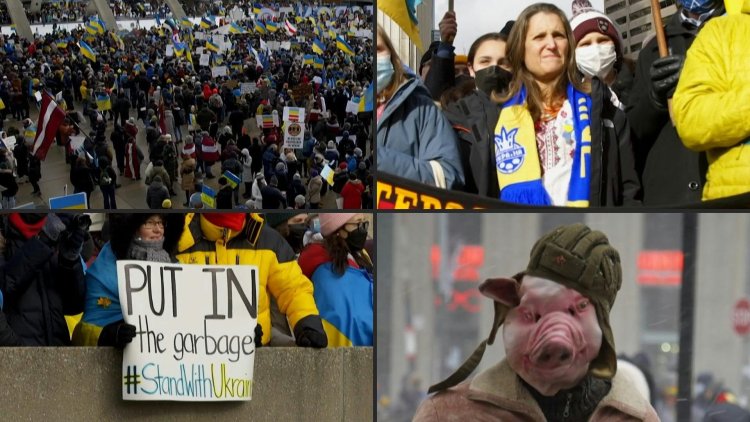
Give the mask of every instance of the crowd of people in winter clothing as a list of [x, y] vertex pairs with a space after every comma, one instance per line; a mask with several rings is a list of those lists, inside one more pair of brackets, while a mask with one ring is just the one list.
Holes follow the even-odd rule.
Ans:
[[747, 106], [725, 106], [721, 104], [745, 104], [749, 94], [745, 76], [748, 62], [740, 41], [749, 35], [750, 4], [743, 0], [715, 0], [677, 0], [677, 11], [663, 22], [669, 54], [661, 58], [656, 37], [647, 37], [634, 62], [628, 58], [621, 30], [609, 16], [593, 8], [588, 0], [572, 0], [571, 13], [539, 3], [531, 5], [498, 32], [490, 32], [474, 40], [466, 56], [455, 54], [453, 44], [461, 17], [449, 10], [439, 22], [441, 40], [433, 42], [414, 71], [403, 65], [387, 34], [379, 26], [377, 43], [377, 150], [379, 171], [440, 188], [451, 189], [511, 203], [535, 206], [600, 207], [641, 206], [680, 206], [734, 197], [729, 206], [746, 205], [750, 186], [750, 162], [743, 151], [750, 136]]
[[[362, 98], [372, 79], [371, 54], [372, 38], [347, 37], [355, 53], [352, 57], [337, 48], [335, 38], [321, 33], [323, 68], [303, 63], [304, 56], [312, 52], [310, 44], [299, 42], [296, 37], [314, 38], [322, 25], [332, 33], [372, 28], [371, 20], [361, 11], [345, 10], [340, 16], [298, 20], [294, 13], [281, 13], [273, 20], [295, 22], [298, 36], [281, 30], [264, 35], [252, 31], [252, 19], [238, 22], [249, 29], [244, 33], [220, 36], [234, 47], [210, 58], [228, 66], [227, 76], [212, 77], [211, 67], [198, 65], [198, 51], [193, 51], [192, 63], [184, 56], [166, 56], [166, 47], [178, 37], [193, 39], [194, 50], [205, 42], [193, 38], [197, 31], [208, 35], [226, 23], [223, 16], [216, 16], [212, 28], [163, 26], [146, 29], [136, 29], [120, 37], [109, 33], [92, 36], [82, 29], [59, 31], [27, 41], [14, 35], [0, 39], [0, 67], [5, 77], [0, 84], [0, 97], [7, 106], [0, 114], [4, 118], [28, 119], [30, 108], [37, 104], [34, 93], [46, 89], [68, 113], [58, 132], [57, 143], [65, 148], [74, 193], [86, 192], [88, 199], [97, 188], [102, 192], [104, 208], [116, 208], [116, 189], [135, 180], [148, 185], [143, 204], [160, 209], [165, 203], [191, 207], [212, 206], [200, 198], [205, 184], [216, 191], [216, 207], [313, 209], [338, 203], [339, 207], [371, 208], [374, 187], [370, 113], [347, 111], [347, 105]], [[274, 126], [258, 127], [256, 116], [282, 116], [285, 106], [305, 108], [305, 129], [302, 149], [284, 148], [283, 121]], [[23, 128], [8, 128], [8, 135], [18, 138], [18, 146], [30, 143], [36, 128], [35, 122], [25, 120]], [[3, 160], [0, 152], [0, 182], [10, 205], [18, 188], [3, 172]], [[86, 40], [97, 53], [96, 61], [87, 60], [80, 52], [76, 40]], [[346, 162], [345, 183], [322, 179], [321, 175], [327, 167], [339, 174]], [[20, 177], [16, 169], [33, 168], [35, 180], [37, 164], [17, 158], [7, 165]], [[290, 49], [262, 50], [261, 43], [290, 41]], [[69, 139], [84, 135], [83, 145], [74, 149]], [[255, 83], [252, 92], [241, 92], [240, 84]], [[239, 183], [222, 177], [228, 171], [239, 179]], [[212, 11], [226, 13], [227, 6]]]
[[[256, 346], [344, 347], [373, 345], [373, 263], [367, 250], [370, 220], [363, 214], [342, 213], [306, 214], [298, 212], [259, 214], [246, 213], [145, 213], [97, 215], [95, 227], [89, 214], [21, 213], [5, 214], [0, 221], [0, 246], [0, 346], [112, 346], [124, 348], [136, 334], [135, 327], [124, 322], [119, 298], [116, 261], [122, 259], [158, 262], [254, 265], [260, 267], [258, 325], [254, 334]], [[227, 246], [220, 255], [214, 250], [222, 237]]]

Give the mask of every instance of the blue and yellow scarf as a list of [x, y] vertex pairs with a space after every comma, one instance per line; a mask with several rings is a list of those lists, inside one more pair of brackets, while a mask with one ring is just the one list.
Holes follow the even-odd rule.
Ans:
[[[551, 199], [544, 187], [541, 177], [541, 166], [537, 147], [534, 123], [526, 106], [526, 88], [522, 87], [519, 93], [503, 105], [495, 131], [495, 147], [496, 167], [500, 193], [500, 199], [507, 202], [539, 206], [552, 205]], [[575, 89], [572, 84], [568, 84], [566, 102], [570, 102], [573, 113], [573, 126], [576, 144], [567, 202], [568, 207], [589, 207], [589, 202], [591, 167], [591, 139], [590, 122], [591, 97]]]

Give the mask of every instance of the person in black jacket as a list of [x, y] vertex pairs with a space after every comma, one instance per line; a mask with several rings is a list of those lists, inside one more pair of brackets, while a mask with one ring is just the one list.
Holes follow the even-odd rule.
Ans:
[[67, 224], [56, 214], [13, 213], [8, 215], [5, 227], [6, 248], [4, 255], [6, 263], [0, 270], [0, 289], [4, 295], [4, 309], [10, 327], [26, 346], [70, 346], [70, 336], [64, 315], [74, 315], [83, 312], [85, 296], [84, 275], [80, 253], [92, 219], [83, 213], [65, 217]]
[[687, 52], [700, 29], [710, 18], [724, 14], [723, 2], [714, 0], [705, 0], [693, 2], [676, 2], [681, 6], [664, 27], [666, 39], [671, 55], [659, 59], [657, 40], [653, 37], [639, 53], [633, 85], [626, 106], [626, 110], [632, 133], [636, 167], [643, 183], [643, 203], [648, 206], [681, 205], [692, 203], [700, 203], [708, 166], [705, 153], [688, 150], [683, 144], [670, 118], [667, 101], [674, 93]]
[[216, 209], [233, 209], [233, 190], [231, 185], [229, 185], [227, 180], [223, 175], [218, 181], [220, 188], [216, 195]]

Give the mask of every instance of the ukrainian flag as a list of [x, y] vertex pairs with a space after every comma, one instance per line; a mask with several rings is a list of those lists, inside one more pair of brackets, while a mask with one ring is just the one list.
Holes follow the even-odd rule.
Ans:
[[262, 5], [258, 3], [254, 3], [253, 6], [253, 12], [254, 14], [258, 14], [260, 13], [262, 9]]
[[229, 32], [233, 34], [242, 34], [246, 33], [245, 29], [239, 26], [237, 23], [233, 22], [230, 25]]
[[322, 32], [318, 26], [315, 26], [314, 29], [314, 33], [318, 39], [319, 38], [322, 37]]
[[68, 45], [68, 42], [63, 40], [61, 40], [56, 42], [57, 47], [61, 49], [67, 49]]
[[214, 64], [216, 65], [220, 65], [224, 63], [224, 59], [223, 55], [219, 54], [215, 54], [213, 60], [214, 58]]
[[312, 49], [316, 54], [324, 54], [324, 53], [326, 49], [325, 44], [320, 41], [320, 40], [316, 38], [316, 39], [313, 40]]
[[87, 202], [86, 193], [82, 192], [60, 197], [49, 198], [49, 203], [50, 209], [87, 209]]
[[29, 127], [25, 129], [24, 133], [24, 137], [27, 139], [34, 139], [36, 135], [37, 130], [37, 126], [31, 125]]
[[96, 53], [88, 44], [81, 40], [80, 40], [78, 44], [80, 49], [81, 54], [88, 59], [95, 62], [96, 60]]
[[206, 42], [205, 49], [216, 52], [220, 52], [220, 48], [215, 44], [208, 40], [206, 40]]
[[180, 22], [181, 26], [188, 28], [192, 28], [193, 26], [192, 22], [186, 17], [183, 17]]
[[374, 84], [370, 83], [369, 87], [365, 92], [363, 97], [360, 99], [359, 106], [359, 112], [373, 112], [373, 88]]
[[110, 96], [105, 94], [98, 94], [96, 99], [97, 105], [99, 111], [111, 110], [112, 107], [111, 102]]
[[338, 49], [349, 55], [354, 55], [354, 51], [352, 48], [346, 41], [343, 37], [339, 35], [339, 36], [336, 37], [336, 44]]
[[212, 19], [211, 21], [208, 17], [204, 17], [201, 19], [200, 26], [201, 28], [206, 29], [210, 28], [213, 24]]
[[266, 28], [262, 22], [256, 20], [255, 23], [254, 27], [255, 31], [261, 34], [265, 34], [267, 33], [267, 29]]
[[277, 23], [273, 21], [270, 21], [266, 23], [266, 27], [268, 31], [272, 32], [276, 32], [278, 29], [278, 25]]
[[315, 69], [321, 69], [321, 71], [324, 67], [324, 61], [322, 58], [318, 57], [314, 57], [314, 61], [313, 66]]
[[177, 57], [181, 57], [184, 55], [186, 46], [185, 43], [177, 42], [175, 43], [174, 44], [174, 48], [175, 54]]
[[216, 208], [215, 195], [216, 197], [215, 191], [210, 187], [206, 185], [203, 185], [201, 195], [201, 199], [204, 205], [205, 205], [209, 208]]
[[295, 18], [295, 22], [298, 24], [302, 22], [303, 20], [303, 18], [299, 16], [296, 16]]
[[97, 26], [94, 25], [93, 22], [89, 22], [86, 26], [86, 30], [89, 34], [93, 35], [97, 35], [99, 33], [98, 30]]
[[312, 65], [314, 62], [314, 56], [312, 55], [304, 55], [303, 64], [304, 65]]
[[335, 39], [337, 37], [336, 32], [332, 29], [331, 28], [328, 32], [329, 37]]
[[98, 17], [97, 17], [93, 19], [93, 20], [99, 29], [99, 33], [102, 34], [105, 32], [106, 32], [106, 24]]
[[417, 47], [418, 49], [422, 50], [422, 45], [419, 33], [416, 8], [422, 1], [417, 0], [379, 0], [376, 7], [392, 19], [408, 36]]
[[227, 179], [228, 183], [233, 189], [237, 187], [240, 183], [241, 179], [228, 170], [223, 173], [223, 176]]

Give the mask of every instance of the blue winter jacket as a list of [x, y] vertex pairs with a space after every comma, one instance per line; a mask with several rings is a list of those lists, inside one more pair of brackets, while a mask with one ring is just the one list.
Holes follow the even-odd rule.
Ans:
[[379, 170], [434, 186], [435, 181], [430, 161], [436, 161], [442, 166], [447, 188], [463, 186], [464, 178], [455, 134], [448, 120], [434, 103], [428, 91], [418, 79], [408, 75], [408, 79], [397, 91], [387, 105], [377, 123], [377, 165]]

